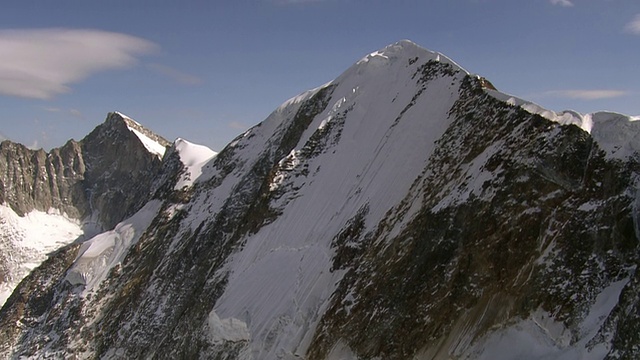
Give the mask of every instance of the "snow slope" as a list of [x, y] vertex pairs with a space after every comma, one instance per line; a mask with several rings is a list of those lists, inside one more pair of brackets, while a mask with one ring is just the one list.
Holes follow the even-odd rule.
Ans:
[[83, 292], [84, 296], [95, 289], [106, 277], [110, 270], [121, 263], [129, 250], [140, 238], [160, 209], [161, 202], [153, 199], [134, 215], [128, 219], [118, 224], [113, 230], [102, 233], [84, 242], [79, 249], [77, 258], [72, 266], [67, 272], [66, 279], [71, 284], [84, 286]]
[[142, 131], [144, 128], [143, 126], [131, 118], [119, 112], [115, 112], [125, 120], [130, 131], [136, 135], [147, 150], [153, 154], [155, 154], [159, 157], [162, 158], [167, 148], [164, 145], [148, 136]]
[[203, 166], [214, 157], [217, 153], [205, 146], [192, 143], [180, 138], [178, 138], [174, 143], [175, 147], [179, 154], [181, 162], [186, 166], [186, 170], [175, 185], [175, 189], [180, 189], [186, 186], [192, 185], [202, 173]]
[[7, 282], [0, 284], [0, 307], [4, 304], [17, 284], [32, 270], [47, 258], [47, 254], [74, 241], [83, 235], [83, 231], [79, 222], [71, 219], [55, 210], [44, 212], [35, 210], [22, 217], [18, 216], [9, 206], [3, 203], [0, 207], [0, 240], [8, 257], [6, 265], [11, 268], [11, 274]]
[[[448, 126], [448, 111], [457, 99], [460, 81], [467, 73], [463, 71], [434, 79], [423, 91], [412, 76], [419, 66], [431, 60], [451, 61], [440, 55], [423, 49], [406, 40], [368, 55], [327, 86], [335, 85], [329, 106], [312, 120], [295, 148], [280, 162], [282, 170], [274, 179], [270, 187], [271, 191], [296, 189], [295, 194], [286, 196], [276, 201], [284, 207], [276, 220], [248, 239], [242, 250], [235, 254], [224, 270], [230, 272], [228, 286], [211, 313], [219, 317], [245, 323], [250, 336], [253, 359], [303, 356], [321, 315], [343, 272], [331, 270], [334, 253], [331, 241], [345, 225], [345, 220], [353, 217], [364, 207], [371, 209], [366, 218], [366, 230], [373, 229], [389, 209], [401, 201], [424, 166], [434, 148], [434, 144]], [[333, 122], [336, 129], [340, 129], [339, 139], [318, 158], [306, 158], [301, 154], [314, 135], [330, 127]], [[268, 138], [273, 129], [271, 124], [284, 121], [280, 116], [294, 112], [296, 105], [316, 93], [318, 89], [289, 101], [260, 127], [250, 130], [254, 136], [252, 146], [263, 147], [255, 138]], [[304, 167], [312, 174], [298, 177], [293, 175]], [[410, 60], [418, 57], [417, 61], [410, 65]]]

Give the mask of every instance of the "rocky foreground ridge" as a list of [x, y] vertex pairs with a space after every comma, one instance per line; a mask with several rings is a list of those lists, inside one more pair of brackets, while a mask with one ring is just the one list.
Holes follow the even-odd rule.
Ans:
[[[105, 232], [61, 248], [22, 281], [0, 311], [0, 351], [5, 358], [312, 359], [635, 359], [640, 357], [640, 309], [638, 185], [639, 157], [633, 135], [640, 131], [635, 118], [609, 113], [583, 115], [571, 112], [556, 114], [496, 91], [487, 80], [467, 73], [450, 59], [404, 40], [364, 57], [334, 81], [287, 101], [265, 120], [238, 137], [216, 156], [194, 157], [195, 147], [176, 141], [159, 161], [148, 142], [138, 156], [125, 161], [125, 148], [142, 145], [124, 131], [115, 139], [103, 124], [80, 143], [68, 143], [58, 156], [63, 166], [46, 165], [48, 182], [22, 175], [42, 190], [13, 193], [16, 176], [3, 174], [3, 200], [19, 213], [52, 206], [76, 217], [92, 216], [96, 203]], [[39, 165], [28, 171], [15, 164], [8, 174], [44, 173]], [[48, 184], [79, 183], [80, 188]], [[23, 150], [22, 159], [38, 157]], [[5, 163], [21, 164], [10, 155]], [[110, 164], [129, 170], [120, 174]]]

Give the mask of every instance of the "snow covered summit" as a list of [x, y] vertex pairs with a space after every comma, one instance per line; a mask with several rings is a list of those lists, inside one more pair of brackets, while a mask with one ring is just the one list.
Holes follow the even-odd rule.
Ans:
[[[612, 116], [591, 116], [593, 123], [618, 124], [589, 133], [571, 121], [558, 121], [541, 108], [496, 91], [487, 80], [470, 74], [450, 59], [404, 40], [366, 55], [334, 80], [286, 101], [263, 121], [237, 137], [218, 154], [179, 139], [170, 147], [146, 192], [119, 187], [116, 192], [127, 198], [145, 194], [144, 201], [107, 231], [55, 255], [21, 283], [0, 313], [0, 351], [8, 357], [151, 358], [285, 359], [493, 359], [498, 358], [571, 359], [638, 358], [640, 307], [638, 264], [638, 178], [640, 166], [632, 139], [617, 132], [636, 119]], [[121, 140], [127, 144], [145, 147], [127, 125]]]

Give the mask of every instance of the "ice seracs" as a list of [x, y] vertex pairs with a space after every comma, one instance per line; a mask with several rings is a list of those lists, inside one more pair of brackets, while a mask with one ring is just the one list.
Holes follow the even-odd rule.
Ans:
[[118, 224], [113, 230], [102, 233], [84, 242], [79, 249], [77, 258], [72, 266], [67, 272], [66, 279], [71, 285], [83, 285], [83, 294], [87, 294], [98, 286], [106, 277], [111, 269], [120, 264], [130, 249], [140, 238], [158, 212], [162, 203], [157, 200], [152, 200], [134, 215], [128, 219]]

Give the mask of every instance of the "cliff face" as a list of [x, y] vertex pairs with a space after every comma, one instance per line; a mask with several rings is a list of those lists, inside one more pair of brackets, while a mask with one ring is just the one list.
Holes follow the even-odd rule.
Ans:
[[[105, 229], [111, 229], [120, 221], [132, 215], [144, 205], [150, 198], [154, 182], [162, 168], [162, 154], [152, 152], [138, 135], [131, 130], [144, 129], [140, 125], [117, 113], [111, 113], [103, 125], [99, 126], [81, 141], [82, 153], [86, 168], [82, 184], [86, 195], [87, 213], [93, 215], [97, 215], [97, 221]], [[149, 139], [165, 148], [172, 144], [166, 140], [146, 130], [143, 140]]]
[[[20, 144], [5, 141], [0, 144], [0, 200], [9, 208], [1, 210], [0, 223], [0, 294], [0, 298], [3, 302], [11, 289], [34, 267], [46, 258], [47, 253], [80, 237], [90, 237], [99, 232], [111, 229], [119, 222], [138, 211], [150, 198], [155, 179], [163, 165], [160, 154], [149, 151], [142, 141], [150, 138], [161, 148], [169, 145], [168, 141], [152, 133], [121, 114], [111, 112], [105, 122], [80, 141], [71, 140], [60, 148], [56, 148], [47, 153], [43, 150], [31, 150]], [[44, 233], [46, 227], [57, 228], [63, 227], [56, 235]], [[39, 238], [56, 236], [61, 238], [44, 240]], [[144, 137], [138, 136], [132, 128]]]
[[[131, 215], [145, 203], [149, 196], [143, 189], [150, 189], [155, 176], [162, 166], [161, 156], [150, 152], [130, 128], [140, 125], [117, 113], [110, 113], [105, 122], [79, 142], [71, 140], [61, 148], [56, 148], [47, 153], [43, 150], [31, 150], [20, 144], [5, 141], [0, 144], [0, 196], [20, 217], [34, 210], [46, 211], [56, 209], [74, 219], [86, 220], [94, 216], [101, 229], [110, 229], [123, 219]], [[168, 141], [156, 135], [153, 140], [165, 147], [171, 145]]]
[[42, 150], [31, 150], [22, 145], [8, 141], [3, 141], [0, 145], [0, 174], [1, 178], [0, 197], [18, 214], [22, 216], [35, 209], [46, 211], [52, 208], [57, 209], [75, 218], [82, 218], [88, 214], [88, 207], [82, 184], [84, 178], [85, 166], [81, 145], [75, 141], [71, 140], [61, 148], [53, 149], [49, 154]]
[[[554, 114], [496, 91], [487, 80], [470, 75], [446, 57], [403, 41], [366, 56], [334, 81], [287, 101], [264, 121], [243, 134], [213, 158], [195, 160], [185, 144], [171, 147], [147, 192], [118, 168], [141, 171], [121, 161], [120, 152], [83, 154], [85, 180], [91, 178], [93, 192], [106, 213], [117, 212], [108, 202], [144, 193], [150, 194], [113, 228], [83, 242], [64, 247], [32, 273], [19, 285], [0, 312], [0, 351], [7, 357], [149, 358], [278, 359], [595, 359], [638, 358], [640, 325], [637, 265], [639, 252], [638, 179], [640, 158], [631, 143], [615, 144], [617, 131], [640, 130], [630, 117], [600, 113], [588, 117], [591, 133], [585, 131], [580, 114]], [[99, 149], [126, 146], [128, 138], [99, 128], [86, 138]], [[113, 195], [109, 191], [115, 178], [127, 179]]]

